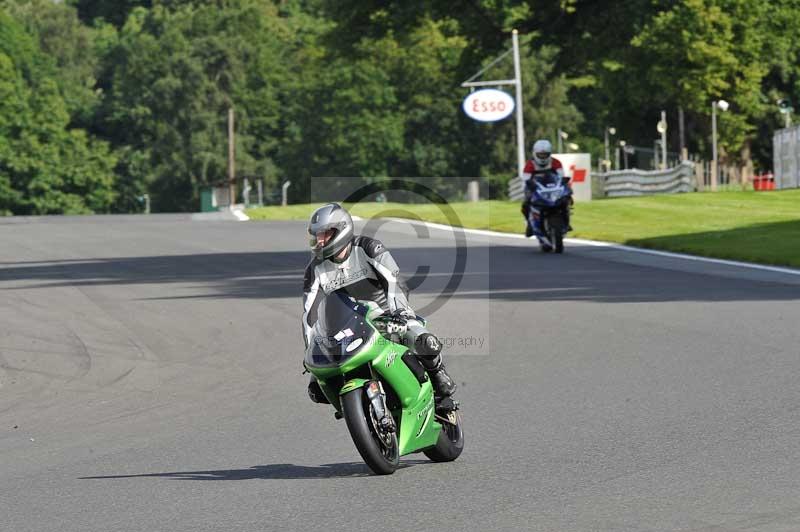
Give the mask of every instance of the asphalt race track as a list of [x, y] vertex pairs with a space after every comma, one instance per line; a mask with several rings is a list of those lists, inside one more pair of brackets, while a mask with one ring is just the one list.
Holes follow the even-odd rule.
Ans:
[[459, 253], [454, 234], [394, 222], [377, 230], [415, 286], [412, 304], [428, 311], [429, 326], [447, 343], [448, 367], [459, 384], [467, 442], [462, 458], [451, 464], [432, 464], [420, 454], [406, 457], [396, 475], [374, 478], [360, 460], [344, 425], [329, 408], [309, 402], [301, 373], [300, 296], [303, 269], [308, 259], [303, 223], [193, 221], [185, 216], [0, 219], [0, 530], [12, 532], [81, 531], [439, 530], [634, 531], [800, 531], [800, 276], [659, 257], [605, 248], [569, 245], [564, 256], [542, 255], [525, 240], [468, 235]]

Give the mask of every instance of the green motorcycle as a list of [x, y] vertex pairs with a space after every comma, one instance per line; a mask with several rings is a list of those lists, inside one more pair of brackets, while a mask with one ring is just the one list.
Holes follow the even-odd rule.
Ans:
[[327, 399], [336, 409], [336, 419], [344, 418], [357, 450], [370, 469], [377, 474], [391, 474], [398, 468], [400, 456], [422, 451], [433, 462], [454, 461], [463, 451], [464, 438], [457, 404], [447, 397], [437, 404], [427, 374], [415, 356], [399, 342], [395, 322], [383, 316], [383, 312], [376, 303], [355, 300], [342, 291], [336, 291], [327, 295], [319, 304], [313, 334], [304, 359], [305, 369], [314, 375]]

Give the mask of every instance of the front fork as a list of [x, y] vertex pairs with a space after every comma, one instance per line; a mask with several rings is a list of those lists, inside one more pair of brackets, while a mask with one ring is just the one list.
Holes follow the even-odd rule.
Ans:
[[386, 396], [381, 382], [376, 380], [368, 382], [365, 387], [366, 394], [372, 406], [379, 428], [386, 432], [396, 432], [396, 426], [392, 417], [389, 412], [386, 402]]

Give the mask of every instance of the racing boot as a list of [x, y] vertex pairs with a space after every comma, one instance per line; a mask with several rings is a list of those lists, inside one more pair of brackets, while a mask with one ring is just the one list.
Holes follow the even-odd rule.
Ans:
[[426, 370], [431, 380], [435, 396], [438, 398], [449, 397], [456, 391], [457, 385], [446, 372], [442, 361], [441, 352], [442, 346], [439, 340], [433, 334], [427, 333], [423, 333], [415, 340], [415, 353], [420, 362]]
[[525, 235], [526, 237], [530, 237], [534, 235], [533, 229], [530, 223], [528, 223], [530, 222], [526, 223], [526, 228]]
[[457, 388], [456, 384], [446, 372], [440, 357], [437, 368], [427, 370], [430, 376], [435, 396], [438, 398], [443, 398], [448, 397], [454, 394]]
[[521, 209], [521, 212], [525, 221], [526, 226], [525, 233], [525, 237], [529, 237], [533, 236], [533, 229], [530, 223], [529, 218], [529, 211], [530, 207], [527, 202], [523, 202]]

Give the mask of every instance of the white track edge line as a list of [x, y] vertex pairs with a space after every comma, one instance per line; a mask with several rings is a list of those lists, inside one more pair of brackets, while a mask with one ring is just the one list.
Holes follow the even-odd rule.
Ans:
[[[573, 238], [564, 239], [568, 243], [598, 247], [604, 247], [631, 252], [678, 259], [752, 269], [777, 273], [800, 276], [800, 270], [796, 269], [714, 258], [664, 251], [641, 248], [610, 242]], [[431, 228], [454, 232], [458, 229], [471, 234], [507, 238], [526, 239], [525, 235], [485, 230], [464, 228], [412, 219], [390, 217], [389, 220], [411, 224], [425, 225]]]

